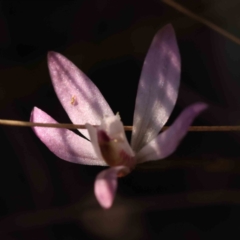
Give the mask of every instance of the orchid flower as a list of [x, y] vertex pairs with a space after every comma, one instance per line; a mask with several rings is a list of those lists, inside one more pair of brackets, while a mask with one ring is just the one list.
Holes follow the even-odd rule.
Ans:
[[[60, 101], [71, 120], [75, 124], [86, 124], [87, 129], [83, 129], [79, 130], [89, 141], [79, 136], [73, 132], [67, 129], [34, 127], [33, 130], [43, 143], [56, 155], [60, 158], [67, 161], [80, 164], [90, 165], [111, 166], [109, 168], [100, 172], [96, 178], [94, 189], [95, 195], [98, 201], [103, 208], [110, 208], [113, 202], [117, 186], [117, 178], [125, 175], [131, 172], [137, 164], [165, 158], [175, 151], [181, 140], [187, 132], [189, 127], [197, 115], [206, 108], [206, 104], [202, 103], [198, 103], [191, 105], [185, 109], [175, 121], [172, 126], [165, 131], [159, 134], [160, 131], [168, 119], [175, 105], [178, 93], [180, 78], [180, 56], [174, 31], [171, 25], [168, 25], [157, 32], [155, 36], [145, 59], [139, 83], [134, 114], [133, 128], [131, 142], [131, 147], [126, 138], [123, 125], [120, 119], [119, 115], [114, 115], [110, 107], [103, 97], [98, 89], [88, 77], [71, 62], [59, 53], [51, 52], [48, 55], [48, 59], [49, 69], [55, 91]], [[31, 122], [56, 123], [54, 119], [41, 110], [35, 107], [32, 112], [31, 117]]]

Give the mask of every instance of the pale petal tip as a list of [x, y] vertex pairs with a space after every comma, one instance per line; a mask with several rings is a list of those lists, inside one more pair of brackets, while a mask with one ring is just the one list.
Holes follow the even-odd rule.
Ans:
[[34, 120], [34, 116], [35, 118], [36, 114], [40, 114], [38, 115], [43, 114], [45, 113], [39, 108], [35, 106], [34, 106], [31, 112], [30, 117], [30, 121], [33, 122]]
[[111, 208], [113, 201], [113, 199], [105, 198], [97, 198], [97, 199], [99, 203], [102, 208], [107, 209]]
[[48, 51], [47, 55], [48, 59], [50, 59], [59, 53], [52, 51]]
[[[38, 107], [34, 106], [31, 112], [29, 121], [31, 122], [35, 122], [36, 117], [37, 118], [40, 118], [40, 120], [43, 113], [44, 115], [44, 112], [40, 109]], [[32, 127], [32, 129], [37, 136], [38, 136], [38, 133], [36, 131], [37, 127]]]
[[164, 32], [164, 35], [171, 35], [175, 36], [175, 31], [172, 25], [173, 24], [168, 23], [170, 24], [168, 24], [164, 26], [160, 29], [158, 31], [155, 35], [155, 37], [161, 36]]
[[35, 106], [34, 106], [31, 112], [30, 117], [30, 122], [34, 122], [34, 114], [35, 116], [36, 111], [41, 110]]
[[94, 185], [94, 193], [101, 207], [108, 209], [112, 206], [114, 200], [117, 187], [118, 183], [117, 182], [118, 174], [123, 171], [129, 171], [128, 167], [121, 165], [123, 166], [118, 166], [112, 167], [101, 172], [97, 175]]
[[95, 182], [94, 193], [95, 195], [97, 200], [102, 208], [107, 209], [108, 209], [112, 206], [114, 198], [114, 191], [111, 191], [106, 185], [105, 187], [106, 183], [103, 181], [105, 180], [97, 180], [96, 184]]
[[50, 50], [47, 54], [48, 65], [49, 64], [50, 66], [52, 62], [53, 63], [55, 61], [57, 60], [55, 59], [64, 58], [65, 58], [63, 55], [57, 52], [51, 51]]

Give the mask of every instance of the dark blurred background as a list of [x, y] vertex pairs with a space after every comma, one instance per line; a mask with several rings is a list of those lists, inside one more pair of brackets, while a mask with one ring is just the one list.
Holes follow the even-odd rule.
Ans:
[[[129, 239], [210, 239], [221, 237], [232, 239], [239, 239], [240, 190], [240, 133], [222, 132], [215, 133], [211, 132], [189, 133], [174, 154], [163, 160], [140, 165], [127, 177], [120, 179], [117, 194], [112, 208], [106, 211], [100, 208], [93, 194], [93, 185], [95, 177], [103, 168], [72, 164], [59, 159], [45, 147], [29, 128], [10, 127], [2, 126], [0, 130], [1, 155], [0, 170], [0, 239], [7, 240], [21, 239], [26, 240]], [[52, 50], [62, 53], [86, 73], [99, 88], [115, 112], [119, 111], [125, 125], [131, 125], [138, 81], [145, 55], [156, 31], [168, 23], [172, 23], [176, 33], [182, 60], [182, 73], [178, 101], [167, 125], [170, 125], [183, 108], [196, 101], [205, 101], [211, 106], [195, 121], [193, 125], [240, 125], [240, 46], [198, 22], [193, 20], [158, 0], [138, 1], [134, 0], [36, 1], [9, 0], [0, 2], [0, 118], [8, 119], [29, 120], [31, 109], [36, 105], [61, 122], [69, 122], [68, 117], [62, 108], [53, 90], [48, 72], [46, 56], [48, 51]], [[202, 17], [214, 23], [240, 38], [240, 20], [239, 16], [240, 4], [237, 0], [212, 0], [192, 1], [176, 1]]]

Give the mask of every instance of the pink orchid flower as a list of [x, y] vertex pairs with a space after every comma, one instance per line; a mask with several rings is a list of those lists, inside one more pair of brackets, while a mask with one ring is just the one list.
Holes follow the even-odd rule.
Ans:
[[[123, 125], [118, 115], [114, 115], [110, 107], [103, 97], [98, 89], [88, 77], [72, 63], [63, 56], [58, 53], [50, 52], [48, 56], [49, 69], [55, 91], [60, 101], [71, 120], [74, 124], [86, 124], [87, 129], [79, 130], [86, 138], [90, 138], [91, 142], [77, 135], [73, 132], [67, 129], [34, 127], [34, 131], [44, 144], [56, 155], [60, 158], [67, 161], [80, 164], [105, 166], [109, 165], [109, 168], [99, 173], [96, 179], [94, 189], [95, 195], [98, 201], [103, 208], [110, 208], [113, 202], [117, 186], [117, 178], [128, 174], [137, 164], [149, 161], [157, 160], [165, 158], [175, 151], [180, 141], [185, 135], [194, 119], [198, 114], [206, 108], [206, 104], [202, 103], [197, 103], [190, 106], [183, 111], [170, 128], [159, 134], [160, 131], [168, 119], [175, 105], [178, 93], [180, 78], [180, 57], [175, 35], [172, 25], [168, 25], [157, 32], [155, 36], [145, 59], [139, 83], [134, 114], [133, 130], [130, 146], [126, 138]], [[31, 121], [35, 122], [52, 123], [57, 123], [54, 119], [41, 110], [35, 107], [32, 112], [31, 117]]]

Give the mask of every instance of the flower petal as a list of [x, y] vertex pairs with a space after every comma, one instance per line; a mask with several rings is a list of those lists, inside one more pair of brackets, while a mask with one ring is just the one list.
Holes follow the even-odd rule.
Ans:
[[[96, 165], [105, 166], [106, 163], [97, 158], [91, 143], [85, 139], [79, 136], [73, 132], [67, 129], [37, 127], [33, 127], [34, 132], [40, 139], [49, 149], [51, 151], [60, 158], [67, 161], [74, 163], [89, 165]], [[36, 107], [32, 111], [30, 120], [31, 122], [52, 123], [57, 123], [53, 118], [41, 110]]]
[[94, 192], [97, 199], [100, 205], [104, 208], [110, 208], [112, 205], [117, 187], [117, 178], [120, 171], [128, 172], [130, 171], [128, 167], [122, 166], [115, 166], [117, 167], [112, 167], [99, 173], [96, 178], [94, 186]]
[[[98, 89], [90, 79], [79, 69], [70, 61], [59, 53], [49, 52], [48, 57], [48, 61], [49, 69], [55, 91], [61, 103], [68, 115], [71, 120], [74, 124], [82, 124], [89, 123], [93, 125], [99, 125], [102, 118], [107, 115], [112, 117], [113, 112], [104, 98]], [[88, 132], [85, 130], [81, 130], [81, 133], [88, 137]]]
[[174, 152], [177, 147], [182, 139], [187, 133], [189, 127], [197, 115], [207, 108], [207, 105], [203, 103], [197, 103], [192, 105], [191, 105], [184, 110], [175, 121], [171, 127], [159, 135], [144, 147], [140, 151], [137, 155], [137, 163], [142, 163], [148, 161], [161, 159], [165, 158]]
[[96, 155], [100, 160], [105, 162], [103, 156], [102, 156], [98, 141], [97, 130], [97, 128], [89, 124], [85, 124], [86, 127], [88, 131], [90, 138], [91, 143]]
[[116, 116], [106, 117], [104, 118], [100, 127], [102, 130], [106, 131], [107, 135], [113, 140], [114, 140], [119, 149], [121, 149], [127, 154], [125, 155], [130, 157], [128, 158], [134, 158], [135, 154], [132, 149], [126, 137], [126, 136], [123, 124], [120, 119], [120, 116], [118, 115], [114, 115]]
[[123, 125], [118, 115], [114, 116], [103, 118], [101, 125], [96, 128], [89, 124], [85, 124], [89, 132], [90, 138], [97, 156], [101, 159], [105, 161], [109, 166], [113, 166], [124, 165], [133, 168], [136, 163], [135, 159], [135, 155], [130, 146], [126, 138], [126, 137]]
[[145, 59], [139, 83], [135, 107], [132, 138], [131, 145], [134, 151], [138, 151], [145, 145], [158, 135], [159, 132], [168, 119], [175, 105], [178, 93], [180, 76], [180, 57], [176, 39], [173, 27], [169, 24], [160, 30], [155, 36]]

